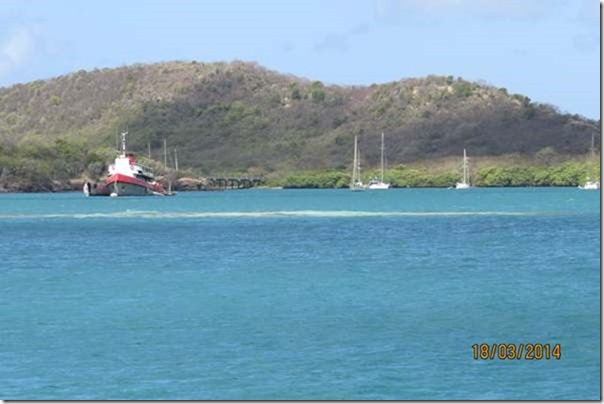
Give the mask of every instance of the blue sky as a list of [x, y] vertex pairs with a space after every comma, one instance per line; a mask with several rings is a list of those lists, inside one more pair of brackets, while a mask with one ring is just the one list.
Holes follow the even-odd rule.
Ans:
[[0, 86], [48, 78], [78, 70], [174, 60], [194, 60], [206, 62], [239, 60], [254, 61], [272, 70], [335, 84], [362, 84], [381, 83], [432, 74], [460, 76], [470, 80], [481, 81], [525, 95], [536, 101], [555, 105], [563, 111], [600, 119], [600, 89], [599, 2], [595, 0], [222, 0], [0, 0]]

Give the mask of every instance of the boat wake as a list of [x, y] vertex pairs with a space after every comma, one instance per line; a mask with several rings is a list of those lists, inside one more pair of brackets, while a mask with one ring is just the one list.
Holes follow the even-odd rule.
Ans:
[[362, 218], [381, 217], [385, 218], [408, 217], [462, 217], [481, 216], [485, 217], [494, 216], [544, 216], [559, 215], [559, 212], [544, 212], [524, 211], [520, 212], [502, 211], [428, 211], [422, 212], [380, 211], [325, 211], [311, 210], [289, 211], [235, 211], [213, 212], [204, 211], [200, 212], [169, 212], [153, 211], [127, 210], [115, 212], [30, 214], [0, 214], [0, 220], [23, 219], [31, 220], [40, 219], [110, 219], [114, 218], [151, 219], [190, 219], [219, 218], [223, 219], [236, 218]]

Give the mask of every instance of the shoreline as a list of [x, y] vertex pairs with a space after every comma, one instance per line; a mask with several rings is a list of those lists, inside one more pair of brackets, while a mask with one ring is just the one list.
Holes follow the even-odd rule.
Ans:
[[[176, 192], [182, 193], [197, 192], [225, 192], [253, 190], [265, 190], [269, 191], [278, 190], [322, 190], [326, 191], [347, 190], [349, 187], [283, 187], [277, 186], [273, 187], [267, 186], [261, 186], [252, 188], [214, 189], [184, 189], [172, 188]], [[83, 193], [81, 189], [66, 188], [55, 190], [8, 190], [0, 189], [0, 195], [17, 194], [55, 194], [78, 193]], [[579, 185], [490, 185], [488, 186], [472, 186], [471, 189], [484, 189], [507, 188], [513, 189], [524, 188], [579, 188]], [[454, 190], [454, 187], [436, 186], [412, 186], [398, 187], [392, 186], [389, 190], [420, 189], [435, 189]]]
[[[156, 178], [166, 189], [170, 186], [169, 181], [171, 177], [171, 189], [177, 192], [200, 191], [205, 192], [244, 189], [345, 189], [349, 187], [350, 177], [348, 170], [330, 169], [302, 170], [264, 173], [253, 176], [243, 173], [217, 177], [202, 176], [190, 169], [186, 169], [179, 172], [163, 173]], [[600, 182], [601, 172], [599, 161], [569, 160], [552, 164], [497, 162], [492, 160], [471, 166], [469, 180], [473, 187], [481, 188], [500, 187], [510, 188], [521, 187], [578, 187], [590, 179]], [[440, 163], [429, 165], [425, 163], [410, 165], [398, 165], [384, 171], [384, 181], [390, 184], [393, 189], [414, 188], [451, 188], [461, 179], [454, 161], [449, 164]], [[81, 191], [86, 182], [97, 183], [104, 180], [83, 172], [71, 178], [52, 177], [50, 173], [43, 172], [36, 176], [19, 177], [9, 171], [8, 175], [0, 176], [0, 193], [49, 193]], [[367, 169], [363, 176], [364, 183], [371, 178], [379, 178], [379, 170]]]

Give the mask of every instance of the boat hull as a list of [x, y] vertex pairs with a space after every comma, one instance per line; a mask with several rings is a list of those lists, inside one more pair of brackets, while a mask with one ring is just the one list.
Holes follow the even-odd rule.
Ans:
[[92, 183], [88, 182], [84, 184], [83, 191], [86, 196], [109, 196], [111, 191], [102, 184]]
[[600, 185], [599, 182], [588, 181], [582, 186], [577, 187], [582, 190], [598, 190], [600, 189]]
[[352, 191], [364, 191], [368, 188], [361, 182], [354, 182], [349, 185], [349, 189]]
[[371, 183], [368, 185], [368, 189], [371, 190], [387, 190], [390, 188], [390, 184], [381, 182], [376, 182], [378, 183]]
[[117, 181], [112, 183], [108, 186], [111, 191], [111, 194], [115, 194], [115, 196], [149, 196], [153, 195], [153, 191], [148, 188], [147, 187], [124, 182]]
[[115, 174], [107, 179], [104, 184], [94, 184], [86, 183], [84, 187], [84, 194], [88, 196], [162, 196], [167, 195], [167, 193], [160, 184], [153, 182], [146, 182], [139, 179], [119, 174]]

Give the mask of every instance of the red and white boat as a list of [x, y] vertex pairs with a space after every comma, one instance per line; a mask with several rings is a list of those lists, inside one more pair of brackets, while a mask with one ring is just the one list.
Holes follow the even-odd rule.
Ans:
[[83, 193], [87, 196], [148, 196], [152, 195], [163, 196], [172, 195], [166, 191], [162, 185], [154, 180], [154, 176], [152, 170], [142, 165], [138, 164], [135, 155], [126, 151], [126, 139], [127, 131], [122, 134], [122, 153], [115, 158], [114, 164], [109, 166], [107, 177], [103, 183], [98, 184], [84, 183]]

